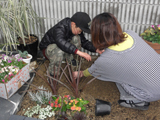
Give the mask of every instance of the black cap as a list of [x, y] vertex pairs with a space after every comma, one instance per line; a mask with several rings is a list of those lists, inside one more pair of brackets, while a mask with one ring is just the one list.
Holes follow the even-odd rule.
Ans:
[[75, 22], [76, 26], [80, 28], [81, 28], [81, 30], [87, 33], [90, 33], [89, 24], [91, 21], [91, 20], [88, 14], [84, 12], [79, 12], [75, 13], [71, 18], [71, 21], [74, 22]]

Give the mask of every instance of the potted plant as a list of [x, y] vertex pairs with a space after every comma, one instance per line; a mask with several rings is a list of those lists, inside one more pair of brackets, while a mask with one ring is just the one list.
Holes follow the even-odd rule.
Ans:
[[24, 62], [29, 64], [32, 58], [32, 55], [27, 52], [28, 51], [23, 51], [23, 52], [19, 50], [18, 49], [19, 54], [16, 55], [17, 57], [22, 58]]
[[3, 53], [0, 57], [0, 91], [1, 91], [0, 93], [0, 97], [7, 99], [13, 95], [24, 83], [25, 82], [30, 79], [29, 70], [29, 66], [25, 63], [24, 63], [22, 59], [17, 57], [18, 56], [12, 55], [13, 56], [8, 56], [4, 54]]
[[146, 43], [150, 45], [159, 55], [160, 53], [160, 24], [158, 25], [153, 25], [146, 29], [141, 35], [143, 39], [144, 39]]
[[[3, 39], [2, 43], [4, 44], [6, 53], [8, 53], [8, 48], [17, 50], [17, 45], [19, 45], [18, 47], [21, 51], [25, 51], [26, 49], [30, 54], [34, 53], [33, 55], [36, 56], [37, 52], [38, 41], [38, 37], [30, 33], [31, 29], [34, 31], [35, 31], [35, 23], [37, 23], [36, 19], [34, 18], [38, 18], [37, 14], [35, 12], [32, 8], [32, 6], [26, 1], [28, 0], [7, 0], [3, 1], [0, 1], [0, 29]], [[33, 44], [31, 43], [35, 43], [35, 46], [26, 46], [31, 44]], [[32, 38], [34, 38], [33, 42], [32, 39]], [[29, 48], [30, 51], [28, 51]], [[36, 27], [38, 27], [37, 25]], [[31, 52], [32, 50], [32, 53]]]

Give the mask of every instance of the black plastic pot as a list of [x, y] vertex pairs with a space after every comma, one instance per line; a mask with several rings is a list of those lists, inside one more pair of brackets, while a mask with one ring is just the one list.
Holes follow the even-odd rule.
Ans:
[[108, 102], [102, 100], [96, 99], [95, 113], [96, 116], [100, 116], [109, 115], [111, 111], [111, 104], [112, 103]]
[[38, 43], [39, 41], [37, 36], [33, 35], [30, 35], [36, 37], [37, 39], [38, 40], [30, 44], [26, 44], [26, 46], [23, 45], [25, 44], [20, 44], [20, 45], [16, 47], [23, 52], [24, 51], [26, 51], [33, 56], [32, 61], [34, 59], [35, 61], [37, 57], [38, 47]]

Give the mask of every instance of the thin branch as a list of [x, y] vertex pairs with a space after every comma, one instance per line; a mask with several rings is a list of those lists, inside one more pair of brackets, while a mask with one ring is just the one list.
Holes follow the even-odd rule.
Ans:
[[62, 82], [54, 78], [47, 75], [44, 76], [46, 76], [53, 79], [66, 87], [70, 90], [72, 91], [69, 87]]

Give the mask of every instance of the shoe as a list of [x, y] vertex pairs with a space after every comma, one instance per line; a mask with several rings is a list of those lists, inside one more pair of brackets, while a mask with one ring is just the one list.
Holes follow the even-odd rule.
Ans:
[[129, 104], [126, 100], [120, 100], [118, 101], [119, 105], [120, 105], [124, 107], [126, 107], [140, 110], [148, 110], [150, 103], [148, 102], [143, 102], [135, 103], [131, 100], [129, 100]]

